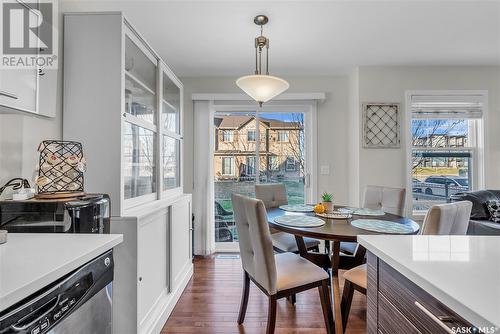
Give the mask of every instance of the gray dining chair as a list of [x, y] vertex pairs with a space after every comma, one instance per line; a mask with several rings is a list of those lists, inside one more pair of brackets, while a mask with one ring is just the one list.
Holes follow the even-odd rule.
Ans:
[[[470, 214], [472, 209], [472, 202], [468, 201], [462, 201], [453, 203], [441, 204], [433, 206], [428, 210], [419, 233], [423, 235], [465, 235], [467, 231], [470, 218]], [[366, 263], [346, 271], [343, 276], [345, 280], [343, 293], [341, 301], [342, 323], [345, 331], [353, 296], [355, 290], [360, 292], [366, 295], [367, 283], [367, 276]]]
[[327, 333], [332, 333], [333, 327], [333, 317], [328, 286], [329, 276], [323, 269], [294, 253], [284, 253], [274, 254], [266, 210], [264, 203], [260, 200], [251, 198], [236, 194], [232, 194], [232, 202], [237, 230], [239, 237], [240, 254], [244, 273], [244, 284], [238, 319], [240, 325], [244, 322], [249, 296], [250, 280], [268, 297], [267, 334], [274, 333], [276, 320], [277, 300], [313, 288], [318, 288]]
[[[288, 204], [287, 194], [285, 185], [281, 183], [273, 183], [269, 184], [259, 184], [255, 185], [255, 197], [263, 201], [266, 209], [276, 208], [282, 205]], [[274, 250], [278, 252], [289, 252], [298, 253], [298, 246], [294, 235], [284, 232], [275, 232], [273, 231], [271, 235]], [[319, 252], [320, 241], [316, 239], [305, 237], [307, 238], [303, 238], [307, 249]]]
[[[377, 210], [381, 210], [385, 212], [400, 216], [404, 215], [406, 191], [404, 188], [396, 188], [372, 185], [368, 185], [364, 188], [362, 204], [362, 207]], [[344, 254], [355, 255], [358, 245], [358, 244], [354, 242], [341, 242], [340, 249]]]

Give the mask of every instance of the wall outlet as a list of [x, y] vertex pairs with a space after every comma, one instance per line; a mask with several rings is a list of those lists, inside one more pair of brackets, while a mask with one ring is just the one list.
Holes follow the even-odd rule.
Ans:
[[320, 167], [320, 174], [323, 175], [329, 175], [330, 173], [329, 165], [323, 165], [321, 166]]

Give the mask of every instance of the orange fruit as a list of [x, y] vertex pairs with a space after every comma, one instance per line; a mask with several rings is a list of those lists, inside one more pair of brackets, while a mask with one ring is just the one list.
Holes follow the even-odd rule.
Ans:
[[320, 203], [314, 206], [314, 212], [318, 214], [321, 214], [325, 212], [326, 210], [325, 206], [324, 206]]

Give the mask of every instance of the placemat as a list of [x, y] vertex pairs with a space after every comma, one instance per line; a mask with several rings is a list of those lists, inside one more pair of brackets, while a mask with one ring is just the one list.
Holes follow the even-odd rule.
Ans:
[[330, 213], [316, 213], [316, 216], [323, 217], [321, 218], [336, 219], [348, 219], [352, 217], [352, 214], [349, 212], [343, 212], [340, 210], [336, 211], [334, 211]]
[[385, 214], [385, 212], [381, 210], [372, 209], [366, 208], [350, 208], [353, 212], [354, 215], [373, 216], [384, 216]]
[[324, 220], [314, 217], [310, 216], [296, 215], [286, 215], [280, 216], [275, 218], [274, 221], [279, 224], [282, 225], [296, 227], [319, 227], [325, 224]]
[[313, 212], [314, 210], [314, 206], [305, 204], [294, 204], [292, 205], [281, 205], [279, 208], [286, 211], [295, 212]]
[[384, 220], [363, 219], [351, 220], [351, 224], [356, 227], [362, 229], [375, 232], [391, 234], [410, 234], [414, 232], [412, 227], [402, 224]]

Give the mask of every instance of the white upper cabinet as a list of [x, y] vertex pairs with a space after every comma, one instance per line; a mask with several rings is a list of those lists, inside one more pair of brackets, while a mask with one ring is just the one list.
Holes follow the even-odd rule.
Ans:
[[75, 13], [64, 15], [64, 103], [63, 136], [65, 140], [82, 141], [87, 160], [87, 168], [85, 190], [89, 192], [102, 192], [110, 194], [112, 202], [112, 215], [121, 216], [130, 208], [163, 198], [182, 194], [181, 170], [182, 152], [182, 84], [160, 57], [120, 13]]

